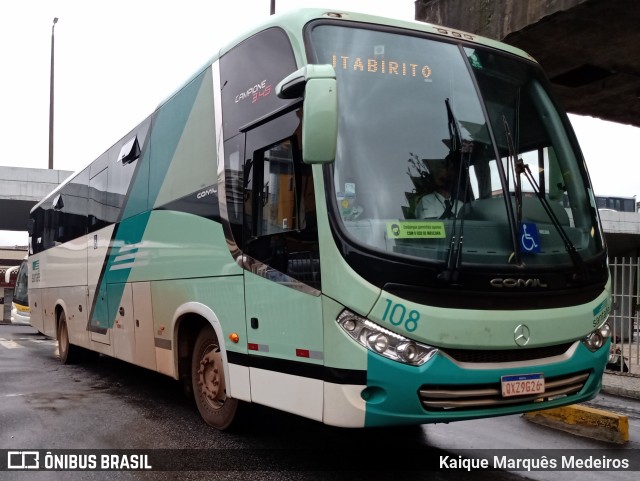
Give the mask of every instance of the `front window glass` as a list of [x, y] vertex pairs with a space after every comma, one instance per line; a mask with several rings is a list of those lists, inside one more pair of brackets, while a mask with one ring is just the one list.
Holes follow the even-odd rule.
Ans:
[[24, 306], [28, 306], [28, 266], [26, 261], [23, 261], [19, 269], [17, 276], [16, 283], [14, 291], [14, 301]]
[[389, 253], [437, 261], [450, 259], [453, 239], [462, 265], [467, 262], [549, 264], [570, 263], [567, 245], [572, 245], [584, 256], [591, 256], [601, 248], [597, 223], [592, 211], [595, 205], [561, 119], [538, 77], [538, 70], [528, 63], [486, 50], [464, 49], [454, 44], [387, 32], [323, 24], [314, 27], [311, 34], [313, 62], [333, 64], [337, 74], [340, 111], [338, 149], [333, 171], [333, 193], [342, 226], [353, 241]]
[[297, 211], [293, 161], [293, 150], [289, 139], [255, 153], [252, 163], [248, 167], [253, 174], [253, 182], [258, 183], [253, 190], [248, 192], [246, 206], [246, 213], [255, 212], [252, 218], [254, 222], [253, 231], [253, 236], [261, 236], [279, 234], [292, 229], [297, 229]]

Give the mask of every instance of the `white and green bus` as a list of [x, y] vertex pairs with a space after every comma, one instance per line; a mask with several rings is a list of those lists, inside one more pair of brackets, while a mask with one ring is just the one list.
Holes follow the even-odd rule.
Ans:
[[[603, 234], [586, 166], [568, 119], [551, 96], [549, 85], [536, 61], [518, 49], [477, 36], [429, 25], [343, 12], [310, 9], [275, 16], [219, 51], [211, 61], [133, 130], [35, 206], [30, 219], [29, 298], [32, 326], [58, 339], [61, 362], [71, 362], [88, 350], [124, 360], [182, 381], [208, 424], [224, 430], [233, 422], [239, 402], [259, 403], [336, 426], [355, 427], [444, 422], [524, 412], [584, 401], [597, 395], [609, 351], [610, 285]], [[436, 214], [428, 210], [439, 202], [443, 208]]]

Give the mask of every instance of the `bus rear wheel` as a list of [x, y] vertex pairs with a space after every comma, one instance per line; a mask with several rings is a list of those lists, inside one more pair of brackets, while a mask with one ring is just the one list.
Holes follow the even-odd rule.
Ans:
[[58, 340], [58, 349], [60, 360], [62, 364], [72, 364], [78, 361], [80, 354], [80, 348], [71, 344], [69, 338], [68, 328], [64, 311], [61, 311], [58, 318], [57, 338]]
[[204, 327], [198, 335], [194, 347], [191, 366], [191, 375], [194, 397], [200, 414], [206, 423], [220, 430], [224, 430], [230, 427], [234, 420], [238, 406], [238, 400], [231, 398], [227, 394], [223, 360], [217, 337], [211, 327]]

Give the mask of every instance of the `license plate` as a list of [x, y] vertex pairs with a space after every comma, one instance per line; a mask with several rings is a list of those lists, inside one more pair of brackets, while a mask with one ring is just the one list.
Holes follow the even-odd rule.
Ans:
[[533, 394], [541, 394], [545, 392], [545, 385], [544, 378], [542, 373], [538, 373], [534, 374], [502, 376], [501, 379], [502, 397], [525, 396]]

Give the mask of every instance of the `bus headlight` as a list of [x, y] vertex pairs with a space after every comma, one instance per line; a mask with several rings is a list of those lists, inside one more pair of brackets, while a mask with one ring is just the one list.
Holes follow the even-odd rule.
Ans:
[[419, 356], [420, 352], [418, 347], [416, 343], [412, 341], [404, 342], [398, 345], [396, 351], [400, 357], [406, 362], [411, 363]]
[[594, 352], [601, 348], [605, 344], [611, 335], [611, 329], [609, 324], [606, 321], [603, 325], [593, 331], [582, 340], [583, 344], [591, 351]]
[[380, 333], [375, 333], [369, 336], [368, 336], [367, 340], [369, 344], [376, 352], [380, 353], [384, 353], [388, 349], [389, 345], [389, 340], [384, 334]]
[[338, 323], [348, 335], [361, 345], [372, 351], [385, 357], [406, 364], [417, 366], [424, 364], [438, 352], [437, 348], [413, 341], [401, 335], [386, 329], [348, 310], [343, 310], [337, 319]]

